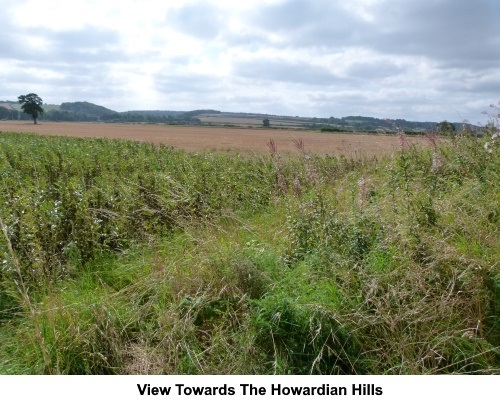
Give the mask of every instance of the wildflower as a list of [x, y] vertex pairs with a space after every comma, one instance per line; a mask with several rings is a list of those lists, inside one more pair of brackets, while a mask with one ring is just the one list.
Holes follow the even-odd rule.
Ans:
[[493, 153], [493, 145], [495, 145], [499, 143], [500, 141], [500, 132], [496, 132], [491, 136], [491, 140], [490, 142], [486, 142], [484, 146], [485, 150], [490, 153]]
[[424, 136], [429, 143], [434, 149], [436, 152], [437, 150], [437, 133], [434, 131], [427, 131]]
[[405, 151], [408, 150], [409, 146], [409, 144], [405, 133], [401, 128], [397, 127], [396, 126], [398, 133], [398, 138], [401, 150]]
[[437, 171], [440, 167], [441, 165], [441, 161], [437, 152], [433, 152], [433, 163], [432, 170], [433, 172]]
[[293, 189], [295, 194], [297, 198], [300, 197], [301, 193], [301, 187], [299, 179], [295, 178], [293, 182]]

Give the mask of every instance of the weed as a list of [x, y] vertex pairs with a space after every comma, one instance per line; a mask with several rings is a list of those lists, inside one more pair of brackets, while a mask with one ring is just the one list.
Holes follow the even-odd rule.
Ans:
[[168, 373], [173, 374], [387, 374], [498, 373], [500, 369], [500, 290], [498, 217], [500, 162], [494, 147], [484, 149], [484, 140], [463, 131], [442, 142], [432, 133], [426, 134], [431, 149], [421, 150], [408, 144], [405, 134], [400, 132], [401, 149], [393, 155], [371, 160], [307, 154], [303, 140], [294, 142], [302, 154], [297, 158], [279, 156], [276, 143], [269, 141], [271, 157], [245, 157], [224, 153], [187, 153], [170, 148], [132, 142], [1, 134], [0, 165], [0, 373], [52, 374]]

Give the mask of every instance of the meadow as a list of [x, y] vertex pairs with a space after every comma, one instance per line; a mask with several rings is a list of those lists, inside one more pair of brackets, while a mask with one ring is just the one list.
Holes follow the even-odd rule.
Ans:
[[288, 154], [277, 139], [281, 131], [272, 131], [263, 142], [266, 154], [223, 153], [219, 150], [186, 151], [161, 144], [123, 139], [83, 138], [0, 132], [0, 374], [491, 374], [500, 372], [500, 288], [499, 187], [500, 163], [498, 143], [484, 148], [485, 139], [463, 131], [445, 142], [429, 132], [425, 149], [421, 142], [410, 144], [404, 134], [387, 139], [394, 153], [362, 154], [311, 150], [309, 138], [296, 136], [290, 142], [296, 153]]

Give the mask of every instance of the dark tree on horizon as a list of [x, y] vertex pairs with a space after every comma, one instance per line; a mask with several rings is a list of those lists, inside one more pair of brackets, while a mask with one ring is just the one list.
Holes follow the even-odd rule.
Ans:
[[32, 117], [34, 121], [34, 124], [37, 124], [37, 119], [44, 114], [44, 110], [42, 107], [43, 103], [42, 99], [36, 93], [30, 93], [26, 95], [20, 95], [18, 98], [22, 111]]
[[456, 130], [455, 125], [445, 120], [445, 121], [438, 123], [436, 129], [437, 132], [442, 135], [448, 135], [454, 133]]

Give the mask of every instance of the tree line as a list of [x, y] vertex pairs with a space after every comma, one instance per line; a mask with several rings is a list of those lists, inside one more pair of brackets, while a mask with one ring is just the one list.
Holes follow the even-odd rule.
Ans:
[[[95, 121], [114, 122], [137, 122], [199, 125], [202, 121], [195, 117], [201, 114], [208, 114], [221, 113], [216, 110], [196, 110], [183, 112], [163, 111], [131, 111], [120, 113], [89, 102], [68, 102], [62, 103], [59, 109], [44, 110], [42, 100], [37, 94], [31, 93], [18, 97], [22, 112], [0, 107], [0, 119], [26, 119], [30, 116], [36, 125], [38, 118], [43, 117], [48, 121], [91, 122]], [[445, 121], [439, 123], [431, 122], [412, 122], [401, 119], [391, 120], [385, 120], [371, 117], [357, 116], [349, 116], [340, 118], [311, 118], [309, 128], [316, 129], [319, 123], [321, 132], [332, 132], [349, 130], [375, 132], [381, 130], [401, 129], [413, 133], [419, 133], [431, 130], [444, 134], [454, 133], [459, 126]], [[263, 127], [270, 127], [270, 122], [268, 118], [263, 120]]]
[[18, 97], [22, 112], [15, 110], [10, 110], [4, 107], [0, 107], [0, 119], [29, 119], [30, 116], [36, 125], [38, 119], [43, 117], [46, 121], [87, 122], [101, 121], [108, 122], [140, 122], [157, 123], [180, 124], [201, 124], [201, 121], [194, 117], [201, 112], [214, 110], [201, 110], [191, 111], [173, 115], [161, 115], [161, 111], [153, 114], [149, 111], [120, 113], [92, 103], [86, 102], [70, 102], [62, 103], [59, 109], [55, 109], [46, 111], [43, 107], [43, 101], [37, 94], [31, 93], [26, 95], [22, 95]]

